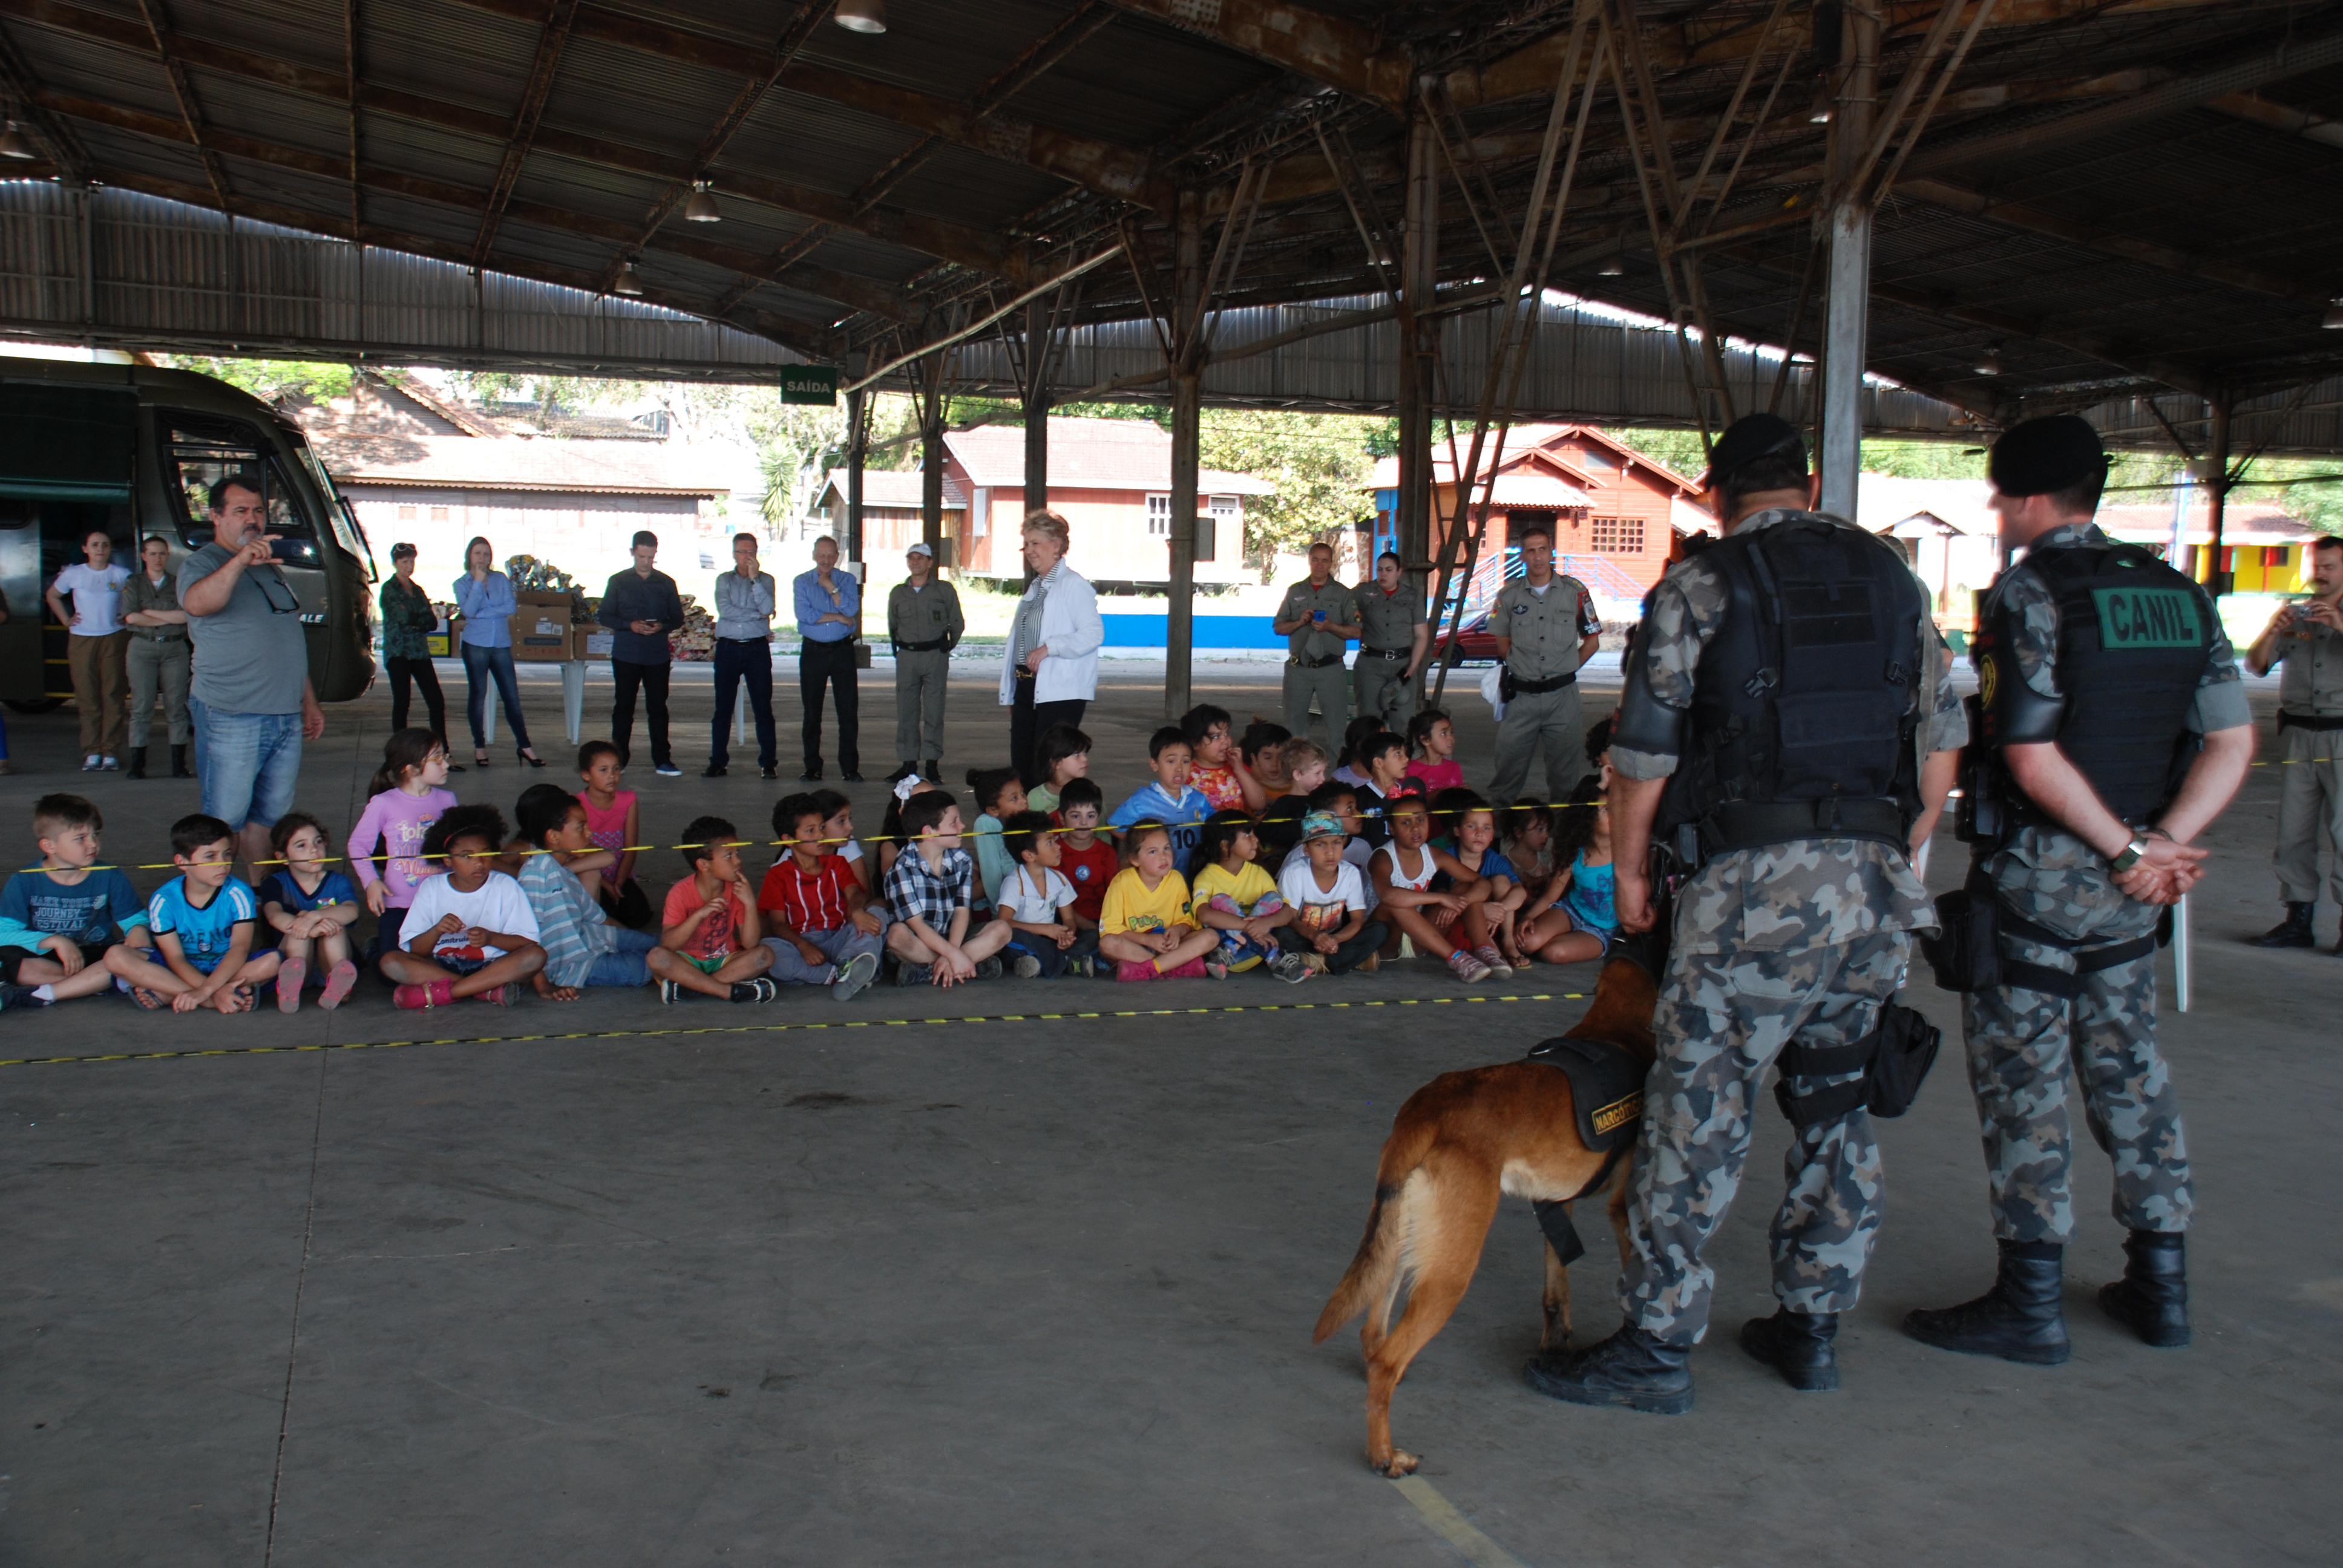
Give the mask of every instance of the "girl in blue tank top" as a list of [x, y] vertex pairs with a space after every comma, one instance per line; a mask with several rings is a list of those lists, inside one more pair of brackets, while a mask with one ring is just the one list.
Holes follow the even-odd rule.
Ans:
[[1566, 865], [1521, 912], [1516, 933], [1522, 950], [1543, 961], [1560, 964], [1599, 960], [1604, 957], [1617, 931], [1610, 820], [1604, 793], [1610, 776], [1607, 764], [1599, 775], [1584, 781], [1570, 801], [1554, 809], [1552, 839], [1555, 863]]

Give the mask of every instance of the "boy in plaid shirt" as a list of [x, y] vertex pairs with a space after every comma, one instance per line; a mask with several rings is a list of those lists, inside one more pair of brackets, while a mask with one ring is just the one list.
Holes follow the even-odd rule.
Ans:
[[899, 960], [899, 984], [948, 986], [974, 979], [995, 979], [1002, 973], [1002, 964], [995, 955], [1015, 932], [1008, 922], [991, 920], [970, 933], [973, 861], [960, 846], [962, 825], [958, 801], [945, 790], [928, 790], [913, 795], [902, 807], [900, 820], [905, 845], [885, 879], [887, 904], [895, 922], [886, 932], [887, 948]]
[[879, 970], [887, 920], [883, 906], [874, 905], [850, 865], [825, 839], [826, 801], [802, 791], [781, 799], [773, 810], [771, 825], [785, 851], [765, 876], [757, 901], [769, 931], [763, 942], [775, 955], [769, 976], [781, 984], [830, 985], [834, 1000], [847, 1000], [868, 987]]

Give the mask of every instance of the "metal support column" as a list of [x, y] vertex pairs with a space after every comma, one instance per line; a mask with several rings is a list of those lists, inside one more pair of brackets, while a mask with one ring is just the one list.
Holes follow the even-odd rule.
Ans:
[[935, 552], [939, 567], [957, 567], [959, 563], [947, 555], [942, 529], [942, 504], [945, 457], [942, 437], [942, 423], [939, 414], [922, 417], [920, 434], [921, 474], [921, 537]]
[[1823, 398], [1821, 510], [1851, 518], [1855, 515], [1860, 465], [1873, 208], [1858, 181], [1875, 122], [1881, 27], [1878, 13], [1859, 4], [1845, 8], [1846, 73], [1835, 105], [1830, 139], [1830, 168], [1835, 197], [1827, 214], [1825, 240], [1829, 246]]
[[864, 473], [867, 447], [867, 391], [857, 390], [848, 394], [849, 437], [846, 456], [846, 516], [842, 553], [850, 565], [863, 561]]
[[2217, 400], [2211, 406], [2210, 444], [2207, 460], [2209, 515], [2209, 559], [2205, 578], [2208, 592], [2216, 599], [2231, 590], [2232, 578], [2224, 570], [2225, 549], [2224, 541], [2226, 498], [2234, 480], [2229, 471], [2232, 431], [2229, 403]]
[[[1413, 110], [1408, 133], [1406, 204], [1403, 221], [1398, 431], [1398, 487], [1394, 519], [1397, 548], [1411, 590], [1422, 603], [1426, 598], [1432, 555], [1433, 472], [1433, 327], [1415, 314], [1433, 305], [1437, 277], [1439, 198], [1433, 133], [1419, 100]], [[1420, 697], [1424, 671], [1418, 669], [1416, 682]]]
[[1039, 297], [1027, 304], [1024, 349], [1026, 383], [1023, 392], [1024, 447], [1023, 507], [1027, 512], [1046, 508], [1049, 504], [1048, 453], [1049, 378], [1051, 343], [1050, 301]]
[[1174, 719], [1191, 706], [1193, 574], [1201, 438], [1202, 317], [1203, 299], [1203, 268], [1202, 252], [1202, 192], [1190, 188], [1180, 191], [1175, 207], [1171, 339], [1176, 357], [1172, 367], [1172, 413], [1165, 693], [1165, 717]]

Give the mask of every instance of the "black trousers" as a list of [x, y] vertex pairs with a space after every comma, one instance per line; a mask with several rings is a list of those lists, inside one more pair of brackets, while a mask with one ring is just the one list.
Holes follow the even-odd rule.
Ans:
[[840, 764], [843, 774], [859, 773], [859, 689], [854, 642], [850, 639], [803, 642], [799, 656], [799, 678], [802, 706], [802, 745], [806, 772], [816, 772], [822, 767], [821, 729], [825, 693], [834, 684], [838, 716]]
[[419, 689], [428, 715], [428, 729], [443, 739], [447, 739], [444, 699], [432, 660], [428, 657], [415, 658], [392, 657], [386, 660], [387, 671], [391, 682], [393, 730], [407, 729], [413, 689]]
[[610, 663], [616, 690], [613, 702], [611, 739], [620, 751], [622, 765], [629, 762], [638, 689], [641, 690], [647, 708], [647, 723], [654, 767], [671, 767], [668, 701], [670, 670], [669, 663], [639, 663], [613, 658]]
[[[719, 638], [714, 650], [715, 702], [709, 757], [711, 767], [728, 767], [736, 694], [748, 702], [758, 739], [759, 768], [769, 769], [776, 767], [775, 720], [771, 704], [771, 658], [769, 643]], [[738, 689], [745, 684], [745, 694]]]
[[1022, 785], [1030, 790], [1044, 778], [1036, 767], [1039, 740], [1052, 727], [1059, 724], [1079, 727], [1087, 706], [1086, 699], [1059, 700], [1042, 703], [1034, 702], [1035, 678], [1021, 672], [1014, 683], [1011, 726], [1011, 764], [1017, 768]]

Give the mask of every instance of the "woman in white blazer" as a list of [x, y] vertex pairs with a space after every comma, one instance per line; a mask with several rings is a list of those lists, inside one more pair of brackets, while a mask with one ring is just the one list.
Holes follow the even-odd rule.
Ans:
[[1035, 578], [1025, 590], [1006, 646], [1000, 690], [1000, 703], [1011, 709], [1011, 759], [1029, 789], [1041, 779], [1036, 765], [1037, 742], [1055, 724], [1078, 726], [1095, 692], [1103, 628], [1091, 585], [1064, 563], [1071, 541], [1067, 519], [1047, 509], [1030, 512], [1022, 525], [1023, 556]]

